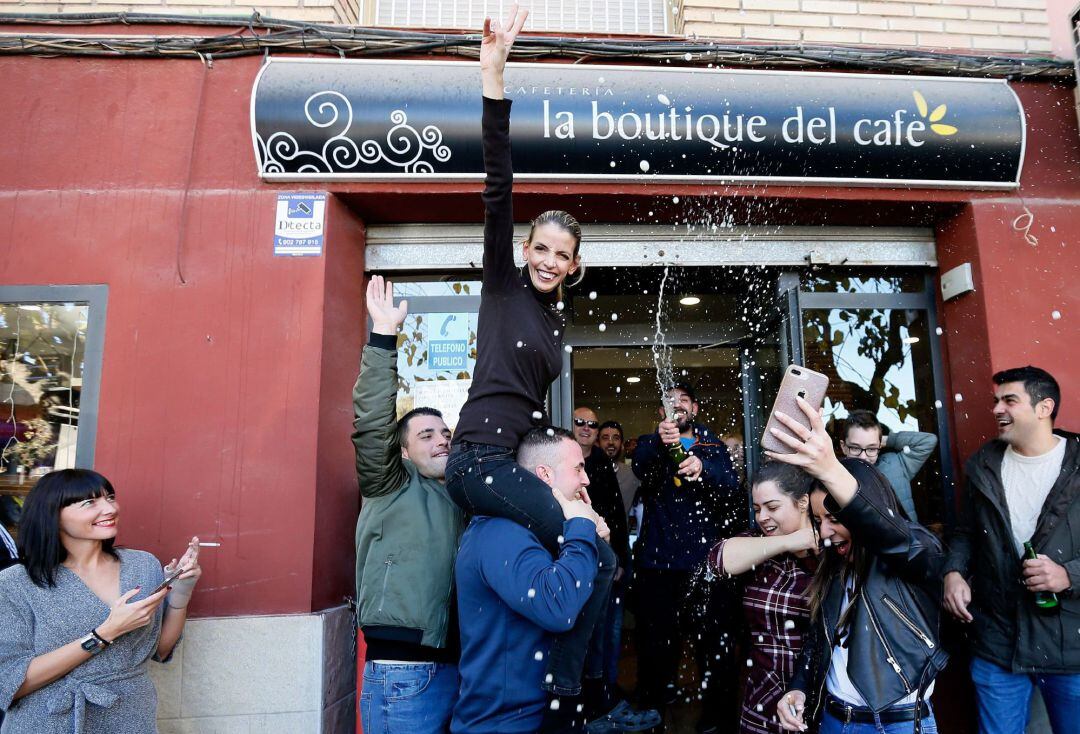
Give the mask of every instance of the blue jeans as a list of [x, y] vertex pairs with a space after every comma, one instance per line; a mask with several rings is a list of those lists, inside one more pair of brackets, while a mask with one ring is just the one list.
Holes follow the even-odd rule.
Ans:
[[603, 679], [606, 686], [613, 687], [617, 680], [621, 638], [625, 592], [625, 585], [620, 582], [613, 584], [608, 607], [605, 617], [596, 627], [589, 645], [585, 666], [585, 677], [592, 679]]
[[[452, 499], [470, 515], [494, 516], [512, 520], [532, 531], [543, 545], [556, 557], [560, 549], [564, 516], [549, 487], [533, 474], [516, 463], [514, 450], [504, 447], [466, 442], [453, 446], [446, 468], [446, 488]], [[615, 553], [607, 543], [598, 541], [599, 566], [592, 593], [572, 629], [555, 638], [549, 650], [544, 687], [549, 692], [559, 695], [577, 696], [581, 691], [585, 658], [592, 632], [604, 617], [617, 564]]]
[[[827, 711], [824, 711], [818, 734], [911, 734], [914, 729], [914, 722], [910, 721], [890, 723], [851, 723], [845, 724]], [[937, 734], [938, 731], [932, 709], [930, 715], [922, 720], [921, 726], [923, 734]]]
[[988, 661], [974, 656], [971, 665], [971, 673], [977, 696], [979, 727], [980, 734], [1023, 734], [1028, 722], [1030, 702], [1034, 686], [1038, 686], [1043, 697], [1053, 732], [1059, 734], [1076, 731], [1077, 723], [1080, 719], [1080, 674], [1051, 675], [1033, 674], [1016, 674]]
[[360, 699], [361, 720], [364, 734], [396, 734], [403, 731], [412, 734], [444, 734], [449, 731], [453, 708], [457, 698], [460, 681], [457, 666], [433, 663], [409, 663], [389, 664], [369, 661], [365, 664]]

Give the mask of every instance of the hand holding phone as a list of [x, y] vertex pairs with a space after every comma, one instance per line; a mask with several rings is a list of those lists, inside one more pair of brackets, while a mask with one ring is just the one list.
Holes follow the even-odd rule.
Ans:
[[167, 603], [170, 608], [177, 609], [185, 609], [190, 600], [195, 586], [201, 574], [201, 569], [198, 563], [199, 550], [200, 546], [198, 536], [191, 539], [185, 552], [178, 561], [174, 559], [165, 567], [166, 579], [163, 585], [171, 585], [172, 589], [167, 597]]
[[167, 572], [165, 578], [148, 596], [155, 594], [168, 587], [184, 573], [188, 569], [178, 566], [174, 570]]
[[815, 411], [819, 410], [823, 403], [828, 384], [827, 376], [798, 365], [789, 365], [782, 380], [766, 425], [761, 444], [764, 450], [776, 454], [795, 453], [794, 449], [775, 435], [774, 430], [791, 437], [797, 437], [795, 432], [776, 416], [778, 412], [786, 415], [808, 430], [812, 427], [810, 419], [798, 405], [797, 399], [801, 398]]

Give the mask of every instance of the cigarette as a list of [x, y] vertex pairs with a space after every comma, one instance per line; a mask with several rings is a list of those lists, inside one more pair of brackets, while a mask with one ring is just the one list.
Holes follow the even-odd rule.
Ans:
[[218, 542], [200, 542], [197, 544], [201, 547], [220, 547], [222, 543]]

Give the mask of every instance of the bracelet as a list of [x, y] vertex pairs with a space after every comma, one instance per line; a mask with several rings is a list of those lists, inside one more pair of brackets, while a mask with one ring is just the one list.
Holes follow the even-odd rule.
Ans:
[[180, 607], [172, 605], [168, 600], [167, 597], [165, 601], [166, 603], [166, 607], [170, 609], [177, 610], [186, 610], [188, 605], [185, 605]]
[[110, 646], [114, 642], [107, 640], [98, 633], [96, 628], [91, 630], [90, 634], [104, 646]]

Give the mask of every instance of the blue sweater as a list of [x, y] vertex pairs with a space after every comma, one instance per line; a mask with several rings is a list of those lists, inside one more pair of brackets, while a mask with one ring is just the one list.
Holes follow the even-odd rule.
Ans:
[[543, 719], [546, 695], [542, 687], [551, 635], [569, 630], [591, 594], [598, 563], [595, 526], [590, 520], [575, 518], [564, 523], [564, 542], [556, 561], [531, 531], [509, 520], [491, 517], [475, 517], [463, 535], [456, 563], [456, 576], [462, 651], [460, 666], [461, 687], [451, 726], [451, 732], [507, 734], [536, 732]]

